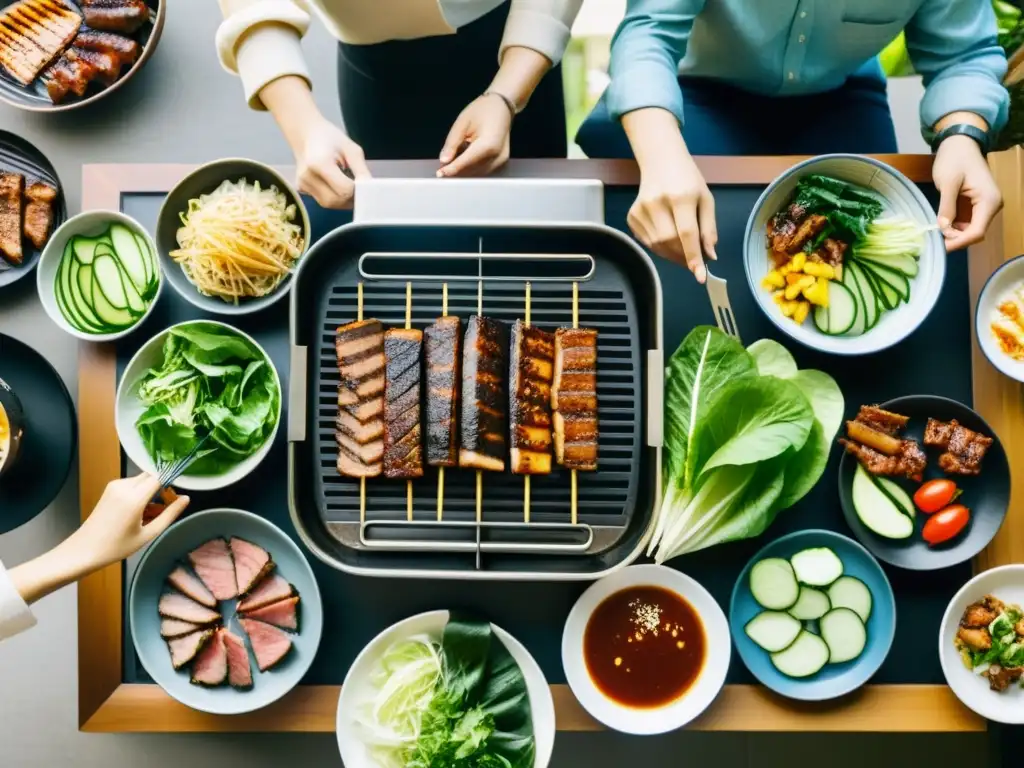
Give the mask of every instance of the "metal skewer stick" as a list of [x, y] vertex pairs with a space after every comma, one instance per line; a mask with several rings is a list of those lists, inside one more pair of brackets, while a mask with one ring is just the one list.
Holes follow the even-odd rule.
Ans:
[[[406, 301], [405, 330], [411, 329], [412, 295], [412, 281], [406, 283]], [[412, 479], [407, 479], [407, 520], [412, 523], [413, 517], [413, 483]]]
[[[481, 568], [482, 520], [483, 471], [479, 469], [476, 472], [476, 562], [477, 569]], [[482, 261], [480, 267], [481, 279], [478, 280], [478, 300], [477, 313], [479, 318], [483, 318], [483, 294]], [[481, 255], [483, 250], [482, 237], [479, 242], [479, 248]]]
[[[531, 476], [527, 473], [524, 477], [524, 523], [529, 523], [531, 515]], [[525, 286], [525, 314], [524, 323], [525, 327], [530, 327], [531, 323], [531, 283], [527, 280]]]
[[[366, 512], [366, 477], [360, 477], [360, 522], [365, 524]], [[363, 282], [357, 283], [357, 321], [361, 322], [364, 318], [364, 299]]]
[[[577, 469], [572, 469], [570, 474], [571, 480], [571, 524], [576, 526], [578, 513], [578, 500]], [[578, 329], [579, 325], [579, 309], [578, 282], [574, 281], [572, 285], [572, 320], [574, 329]]]
[[[445, 477], [445, 466], [440, 466], [438, 473], [437, 504], [437, 521], [441, 523], [443, 516], [444, 487]], [[442, 289], [442, 316], [448, 316], [448, 284], [443, 282]]]

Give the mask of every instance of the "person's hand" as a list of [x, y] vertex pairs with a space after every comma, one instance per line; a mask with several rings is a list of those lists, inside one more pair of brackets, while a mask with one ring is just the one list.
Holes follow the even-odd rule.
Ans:
[[509, 159], [512, 115], [508, 105], [495, 93], [476, 98], [462, 111], [451, 128], [440, 155], [442, 166], [437, 173], [440, 178], [461, 175], [486, 175], [501, 167]]
[[628, 213], [627, 221], [635, 236], [647, 247], [660, 256], [684, 265], [693, 273], [699, 283], [705, 283], [707, 274], [703, 258], [717, 259], [715, 248], [718, 240], [714, 199], [702, 175], [687, 151], [672, 162], [653, 163], [641, 168], [641, 180], [638, 196]]
[[953, 251], [981, 242], [992, 220], [1003, 206], [1002, 196], [978, 144], [971, 137], [957, 135], [944, 140], [938, 148], [933, 167], [933, 181], [940, 194], [938, 225], [943, 234], [947, 251]]
[[349, 170], [355, 179], [368, 178], [370, 174], [362, 149], [338, 127], [319, 114], [315, 118], [307, 122], [292, 143], [297, 166], [297, 187], [300, 192], [312, 196], [321, 207], [334, 209], [351, 208], [354, 196], [354, 180], [344, 172]]
[[173, 496], [173, 500], [157, 515], [147, 522], [144, 518], [146, 509], [154, 495], [161, 491], [158, 478], [149, 474], [142, 474], [135, 477], [121, 479], [110, 482], [90, 515], [68, 542], [81, 552], [82, 558], [97, 568], [122, 560], [135, 553], [165, 531], [180, 515], [189, 504], [189, 496]]

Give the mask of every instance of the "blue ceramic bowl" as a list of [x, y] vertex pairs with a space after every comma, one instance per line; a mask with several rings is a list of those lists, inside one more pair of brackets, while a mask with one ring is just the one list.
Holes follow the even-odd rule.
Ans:
[[[322, 634], [323, 612], [321, 597], [312, 569], [300, 549], [281, 529], [257, 515], [234, 509], [214, 509], [194, 514], [175, 524], [150, 546], [137, 567], [130, 591], [129, 616], [132, 637], [138, 656], [149, 675], [171, 696], [191, 708], [214, 714], [241, 714], [265, 707], [287, 694], [307, 672], [317, 651]], [[275, 560], [277, 572], [294, 586], [301, 597], [299, 633], [292, 635], [293, 649], [279, 665], [266, 672], [259, 672], [250, 649], [250, 659], [254, 684], [249, 691], [240, 691], [227, 686], [209, 688], [191, 684], [188, 667], [177, 672], [173, 669], [166, 643], [161, 637], [157, 604], [167, 575], [192, 549], [217, 536], [238, 536], [265, 548]], [[225, 624], [234, 634], [246, 639], [234, 613], [234, 600], [219, 605]]]
[[[851, 539], [837, 533], [825, 530], [807, 530], [783, 536], [764, 547], [746, 566], [738, 578], [731, 597], [729, 622], [737, 651], [751, 673], [765, 686], [788, 698], [811, 701], [822, 701], [842, 696], [860, 687], [872, 677], [884, 661], [891, 647], [895, 632], [895, 602], [891, 586], [880, 565], [866, 549]], [[797, 679], [784, 675], [773, 666], [768, 653], [751, 641], [744, 631], [745, 624], [764, 609], [754, 600], [749, 587], [749, 573], [754, 563], [769, 557], [789, 558], [801, 550], [813, 547], [827, 547], [832, 549], [844, 563], [844, 574], [858, 578], [866, 584], [872, 594], [873, 607], [867, 623], [867, 644], [859, 658], [840, 664], [829, 664], [811, 678]]]

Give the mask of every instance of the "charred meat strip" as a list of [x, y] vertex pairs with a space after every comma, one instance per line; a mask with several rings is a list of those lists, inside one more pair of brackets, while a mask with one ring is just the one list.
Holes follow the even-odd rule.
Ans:
[[856, 420], [846, 422], [847, 435], [849, 439], [843, 438], [839, 440], [847, 452], [855, 456], [868, 472], [875, 475], [899, 476], [920, 480], [927, 463], [927, 458], [917, 440], [901, 439], [900, 434], [909, 421], [909, 417], [884, 410], [875, 406], [860, 406]]
[[43, 81], [52, 102], [57, 103], [69, 93], [80, 97], [84, 97], [91, 81], [97, 77], [98, 71], [91, 63], [77, 53], [76, 49], [70, 48], [58, 60], [43, 73]]
[[286, 599], [295, 593], [294, 587], [277, 573], [273, 573], [257, 584], [255, 588], [240, 601], [236, 609], [239, 613], [253, 611], [261, 607]]
[[264, 672], [274, 667], [288, 654], [292, 647], [292, 642], [288, 635], [282, 630], [269, 624], [253, 619], [242, 618], [238, 621], [248, 636], [259, 670]]
[[828, 223], [828, 218], [817, 214], [807, 215], [805, 208], [793, 202], [785, 210], [778, 213], [770, 219], [767, 225], [767, 232], [770, 248], [774, 253], [792, 255], [803, 249], [805, 245], [822, 231]]
[[460, 350], [461, 336], [461, 320], [455, 316], [443, 316], [426, 328], [424, 334], [426, 381], [426, 449], [427, 462], [430, 466], [451, 467], [458, 465], [457, 418]]
[[178, 591], [201, 605], [211, 609], [217, 609], [217, 600], [199, 578], [182, 566], [177, 566], [167, 577], [168, 583]]
[[188, 555], [189, 560], [196, 573], [217, 600], [229, 600], [237, 597], [238, 591], [233, 560], [227, 541], [222, 538], [215, 538], [205, 543]]
[[298, 609], [301, 597], [296, 596], [274, 603], [244, 614], [246, 618], [258, 620], [296, 633], [299, 626]]
[[422, 332], [416, 329], [390, 329], [384, 333], [384, 351], [386, 360], [384, 405], [384, 475], [389, 478], [417, 478], [423, 475], [422, 433], [420, 415]]
[[227, 680], [228, 672], [228, 656], [223, 637], [223, 630], [217, 629], [195, 657], [192, 669], [191, 681], [193, 684], [213, 687], [221, 685]]
[[567, 468], [588, 471], [596, 470], [598, 461], [597, 343], [597, 331], [592, 329], [559, 328], [555, 334], [554, 357], [554, 371], [551, 395], [552, 408], [554, 412], [554, 439], [555, 457], [559, 464]]
[[53, 205], [57, 195], [57, 188], [43, 182], [36, 182], [26, 187], [25, 196], [27, 203], [25, 207], [23, 227], [24, 236], [38, 249], [42, 249], [45, 245], [50, 233], [54, 219], [54, 210]]
[[119, 58], [112, 54], [88, 49], [77, 46], [77, 38], [69, 52], [74, 54], [81, 60], [89, 65], [94, 71], [93, 79], [105, 86], [111, 86], [120, 76], [121, 66]]
[[116, 32], [124, 34], [132, 34], [137, 30], [149, 19], [150, 13], [149, 8], [143, 0], [79, 0], [86, 24], [93, 29], [98, 30]]
[[24, 186], [24, 178], [21, 174], [9, 173], [0, 173], [0, 255], [12, 264], [19, 265], [23, 262], [22, 237], [22, 201]]
[[174, 619], [198, 625], [207, 625], [219, 621], [221, 617], [218, 612], [199, 604], [182, 594], [175, 592], [165, 592], [160, 598], [158, 604], [158, 612], [161, 617], [169, 619]]
[[222, 634], [227, 654], [228, 668], [228, 681], [231, 687], [238, 689], [247, 689], [252, 687], [253, 681], [248, 652], [242, 639], [225, 629]]
[[377, 320], [369, 319], [348, 324], [337, 329], [335, 344], [340, 377], [336, 426], [336, 438], [339, 450], [337, 469], [341, 475], [356, 477], [373, 477], [381, 474], [383, 457], [385, 366], [383, 325]]
[[856, 420], [878, 431], [891, 436], [898, 436], [909, 422], [909, 417], [887, 411], [876, 406], [860, 406]]
[[554, 361], [554, 334], [533, 326], [527, 326], [520, 319], [513, 326], [510, 351], [509, 404], [511, 471], [516, 474], [549, 474], [552, 468], [552, 430], [551, 395]]
[[948, 474], [971, 475], [980, 475], [982, 459], [993, 442], [992, 438], [962, 426], [955, 419], [945, 423], [935, 419], [929, 419], [927, 423], [924, 438], [925, 445], [946, 449], [939, 459], [939, 467]]
[[12, 77], [24, 86], [30, 85], [48, 65], [58, 58], [75, 37], [81, 25], [81, 17], [69, 7], [57, 0], [21, 0], [0, 13], [0, 66]]
[[138, 42], [120, 34], [89, 29], [82, 29], [74, 39], [74, 46], [80, 49], [93, 51], [114, 56], [121, 67], [129, 66], [135, 63], [139, 56], [141, 48]]
[[269, 553], [261, 547], [246, 540], [236, 537], [232, 537], [229, 542], [229, 546], [234, 564], [237, 589], [237, 594], [244, 594], [260, 581], [274, 568], [274, 564]]
[[927, 458], [918, 443], [912, 440], [901, 440], [899, 451], [894, 455], [887, 455], [852, 440], [840, 439], [840, 444], [862, 464], [868, 472], [874, 475], [904, 477], [915, 479], [920, 479], [927, 462]]
[[459, 466], [499, 472], [505, 469], [507, 421], [507, 403], [506, 382], [509, 336], [506, 324], [495, 319], [474, 315], [469, 319], [463, 345], [462, 396], [459, 428], [461, 436], [459, 458]]
[[214, 635], [214, 629], [205, 629], [180, 637], [168, 640], [167, 642], [171, 657], [172, 666], [176, 670], [180, 669], [193, 660]]

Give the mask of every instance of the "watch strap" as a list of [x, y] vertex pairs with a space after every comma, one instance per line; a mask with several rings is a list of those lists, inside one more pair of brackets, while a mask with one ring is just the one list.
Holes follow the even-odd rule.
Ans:
[[935, 135], [931, 144], [932, 152], [937, 151], [942, 142], [951, 136], [960, 135], [969, 137], [977, 142], [983, 154], [987, 154], [991, 146], [991, 137], [990, 132], [981, 129], [976, 126], [969, 124], [954, 124], [943, 129]]
[[488, 90], [481, 95], [485, 97], [493, 96], [498, 98], [504, 102], [510, 113], [511, 117], [515, 117], [521, 110], [511, 98], [500, 92], [495, 90]]

